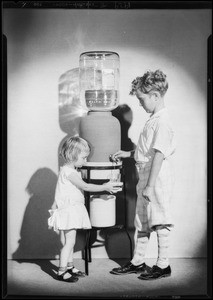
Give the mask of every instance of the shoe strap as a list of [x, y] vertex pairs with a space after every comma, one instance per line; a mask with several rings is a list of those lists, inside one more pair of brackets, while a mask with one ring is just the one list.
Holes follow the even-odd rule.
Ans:
[[59, 275], [60, 276], [64, 279], [68, 279], [73, 276], [70, 276], [68, 278], [64, 278], [64, 277], [67, 273], [70, 275], [70, 273], [68, 273], [68, 270], [66, 270], [66, 271]]

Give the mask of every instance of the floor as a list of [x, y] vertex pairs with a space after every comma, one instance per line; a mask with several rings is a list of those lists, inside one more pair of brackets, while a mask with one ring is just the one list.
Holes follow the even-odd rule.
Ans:
[[[134, 298], [167, 297], [169, 296], [176, 299], [186, 297], [196, 296], [204, 299], [207, 295], [207, 260], [203, 258], [201, 259], [170, 259], [170, 263], [172, 270], [172, 276], [152, 281], [144, 281], [138, 279], [139, 274], [131, 274], [123, 276], [113, 275], [109, 273], [111, 269], [126, 262], [126, 260], [122, 259], [94, 258], [89, 264], [89, 275], [84, 278], [79, 279], [78, 283], [68, 283], [55, 280], [55, 276], [58, 264], [58, 260], [30, 260], [22, 261], [8, 260], [7, 265], [7, 296], [30, 296], [48, 296], [52, 298], [62, 296], [69, 296], [69, 298], [116, 298]], [[75, 259], [75, 266], [84, 271], [84, 260], [80, 259]], [[156, 261], [147, 258], [146, 263], [151, 266]]]

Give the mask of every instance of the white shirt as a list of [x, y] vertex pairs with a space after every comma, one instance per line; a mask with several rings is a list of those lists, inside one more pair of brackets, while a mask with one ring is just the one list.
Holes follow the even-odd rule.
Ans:
[[159, 111], [151, 116], [145, 124], [144, 128], [140, 134], [134, 157], [137, 163], [151, 163], [155, 153], [154, 149], [158, 150], [163, 153], [165, 158], [167, 158], [175, 152], [176, 144], [174, 134], [168, 114], [167, 108], [164, 108]]

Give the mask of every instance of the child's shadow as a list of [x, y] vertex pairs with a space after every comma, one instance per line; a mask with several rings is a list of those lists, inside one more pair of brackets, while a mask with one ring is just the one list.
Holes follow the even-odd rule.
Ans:
[[[110, 229], [105, 231], [104, 229], [101, 233], [105, 238], [105, 245], [108, 256], [112, 259], [116, 261], [116, 258], [121, 258], [130, 257], [132, 253], [131, 252], [133, 243], [134, 225], [134, 220], [136, 201], [137, 197], [136, 192], [136, 186], [138, 179], [136, 170], [135, 165], [135, 160], [132, 158], [124, 158], [123, 161], [123, 165], [125, 177], [126, 197], [124, 200], [124, 195], [122, 192], [116, 195], [116, 224], [121, 224], [126, 225], [126, 231], [128, 230], [132, 242], [131, 244], [125, 231], [125, 230], [120, 231], [115, 231]], [[135, 149], [135, 144], [131, 140], [128, 135], [129, 130], [132, 124], [133, 116], [131, 108], [128, 105], [124, 104], [123, 105], [119, 105], [116, 109], [112, 111], [113, 116], [119, 120], [121, 128], [121, 149], [125, 151], [130, 151]], [[125, 201], [126, 199], [126, 207], [125, 205]]]
[[62, 246], [59, 235], [51, 229], [48, 229], [48, 225], [47, 221], [49, 217], [49, 210], [54, 200], [55, 189], [57, 181], [57, 176], [54, 172], [47, 168], [41, 168], [36, 171], [30, 179], [26, 189], [30, 197], [24, 215], [20, 233], [19, 245], [16, 251], [13, 253], [12, 258], [21, 262], [37, 263], [44, 271], [52, 276], [56, 273], [52, 272], [56, 268], [50, 261], [43, 264], [41, 259], [55, 259], [60, 252]]

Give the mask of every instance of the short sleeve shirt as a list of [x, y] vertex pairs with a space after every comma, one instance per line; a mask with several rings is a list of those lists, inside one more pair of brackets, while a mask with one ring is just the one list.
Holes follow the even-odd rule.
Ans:
[[171, 122], [169, 118], [168, 112], [166, 108], [164, 108], [159, 111], [151, 116], [146, 123], [141, 133], [140, 134], [134, 157], [137, 162], [147, 163], [151, 163], [156, 149], [164, 154], [164, 158], [167, 158], [172, 155], [175, 151], [176, 145], [174, 132], [172, 128]]

